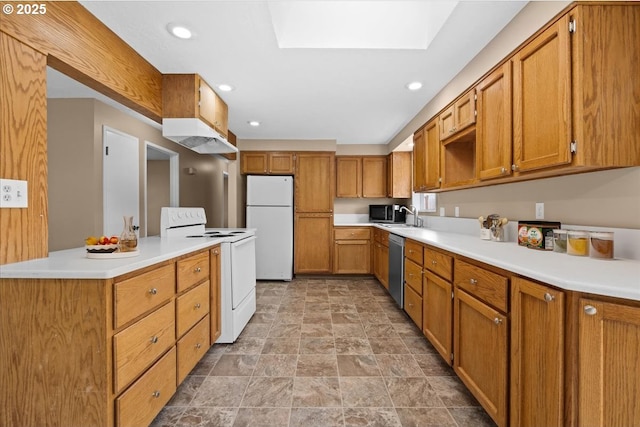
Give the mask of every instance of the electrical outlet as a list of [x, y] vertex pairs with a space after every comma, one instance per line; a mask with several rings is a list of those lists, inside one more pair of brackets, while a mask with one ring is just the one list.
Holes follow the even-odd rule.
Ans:
[[439, 213], [441, 217], [444, 217], [445, 215], [445, 209], [444, 207], [440, 207], [440, 209]]
[[4, 179], [0, 179], [0, 208], [24, 208], [28, 207], [28, 202], [27, 181]]
[[535, 218], [538, 219], [544, 219], [544, 203], [540, 202], [537, 202], [535, 206]]
[[459, 217], [460, 213], [459, 207], [457, 205], [454, 209], [454, 215], [455, 217]]

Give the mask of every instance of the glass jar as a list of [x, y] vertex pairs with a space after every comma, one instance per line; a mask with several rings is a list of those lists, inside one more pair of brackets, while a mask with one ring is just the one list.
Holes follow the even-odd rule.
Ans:
[[553, 240], [554, 244], [553, 248], [554, 252], [563, 253], [567, 253], [567, 231], [560, 229], [554, 229], [553, 232]]
[[128, 252], [137, 250], [137, 236], [134, 229], [133, 222], [133, 216], [123, 216], [124, 223], [124, 227], [119, 240], [119, 248], [120, 252]]
[[590, 235], [590, 255], [592, 258], [607, 259], [613, 259], [614, 245], [614, 232], [591, 232]]
[[570, 230], [567, 234], [567, 254], [571, 255], [580, 256], [589, 256], [589, 234], [587, 231], [577, 230]]

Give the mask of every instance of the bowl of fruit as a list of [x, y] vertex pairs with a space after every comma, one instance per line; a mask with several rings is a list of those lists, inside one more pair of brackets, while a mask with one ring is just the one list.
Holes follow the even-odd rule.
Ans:
[[116, 236], [109, 237], [105, 236], [98, 237], [90, 236], [85, 241], [85, 247], [88, 253], [97, 253], [101, 254], [112, 253], [118, 250], [119, 244], [119, 238]]

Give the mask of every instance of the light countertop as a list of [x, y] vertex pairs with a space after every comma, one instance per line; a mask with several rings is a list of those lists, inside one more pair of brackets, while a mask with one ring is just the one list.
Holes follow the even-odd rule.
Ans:
[[401, 236], [408, 238], [491, 265], [564, 289], [635, 300], [640, 301], [640, 261], [624, 259], [602, 260], [585, 257], [580, 257], [548, 251], [529, 249], [514, 242], [497, 242], [482, 240], [476, 236], [412, 227], [390, 228], [375, 224], [375, 226]]
[[113, 259], [90, 259], [86, 257], [86, 251], [84, 247], [51, 252], [47, 258], [43, 258], [0, 266], [0, 278], [72, 279], [108, 279], [143, 268], [196, 251], [207, 249], [225, 241], [224, 238], [195, 239], [183, 238], [163, 238], [155, 237], [139, 238], [138, 249], [140, 253], [137, 257]]

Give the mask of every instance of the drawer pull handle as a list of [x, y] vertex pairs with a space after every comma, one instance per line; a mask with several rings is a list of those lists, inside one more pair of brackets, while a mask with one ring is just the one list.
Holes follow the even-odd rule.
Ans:
[[152, 344], [156, 344], [158, 342], [158, 338], [157, 336], [153, 336], [150, 341], [151, 341]]
[[195, 273], [197, 273], [201, 272], [201, 267], [196, 267], [194, 270]]
[[201, 343], [197, 343], [195, 346], [196, 349], [200, 349], [201, 347]]
[[469, 280], [470, 284], [475, 285], [477, 285], [478, 281], [475, 279], [472, 278]]
[[494, 317], [494, 322], [496, 325], [500, 325], [502, 323], [502, 319], [496, 317], [495, 319]]
[[195, 309], [199, 309], [201, 308], [201, 304], [200, 303], [196, 303], [194, 307]]
[[156, 295], [158, 293], [157, 288], [152, 288], [149, 290], [149, 294], [154, 295]]
[[161, 394], [160, 391], [157, 390], [152, 393], [152, 397], [157, 398], [159, 398]]
[[592, 316], [596, 314], [597, 314], [597, 310], [594, 306], [590, 305], [586, 305], [584, 308], [585, 315], [586, 314]]
[[544, 299], [546, 302], [550, 302], [554, 300], [555, 298], [554, 296], [549, 293], [545, 293], [544, 295]]
[[432, 265], [436, 265], [437, 263], [437, 261], [436, 260], [432, 260]]

